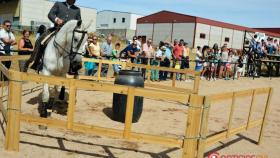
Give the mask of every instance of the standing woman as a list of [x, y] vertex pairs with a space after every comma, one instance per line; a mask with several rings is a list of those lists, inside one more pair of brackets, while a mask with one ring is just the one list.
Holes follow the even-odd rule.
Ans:
[[[30, 36], [30, 31], [28, 30], [24, 30], [23, 32], [23, 36], [20, 40], [18, 46], [19, 51], [18, 55], [30, 55], [33, 51], [33, 45], [29, 38]], [[24, 66], [26, 62], [26, 60], [19, 60], [19, 68], [21, 72], [23, 72]]]
[[227, 47], [224, 46], [220, 49], [222, 50], [221, 55], [221, 59], [222, 63], [220, 67], [219, 74], [219, 78], [222, 79], [222, 78], [225, 74], [226, 70], [226, 65], [228, 62], [229, 52], [227, 48]]
[[[98, 42], [98, 38], [97, 36], [93, 34], [89, 34], [88, 41], [86, 47], [87, 52], [88, 50], [88, 57], [91, 58], [100, 59], [101, 57], [101, 51], [100, 44]], [[92, 62], [85, 62], [86, 75], [91, 76], [95, 75], [94, 74], [94, 70], [96, 66], [96, 63]], [[100, 64], [99, 66], [101, 66]]]

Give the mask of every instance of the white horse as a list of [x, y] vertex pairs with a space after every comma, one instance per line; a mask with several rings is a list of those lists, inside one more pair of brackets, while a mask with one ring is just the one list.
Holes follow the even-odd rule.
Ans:
[[[87, 39], [87, 33], [84, 26], [81, 21], [71, 20], [66, 23], [57, 33], [50, 41], [46, 47], [43, 59], [43, 64], [42, 75], [48, 76], [53, 75], [55, 76], [66, 77], [66, 75], [69, 71], [73, 71], [77, 72], [80, 67], [81, 69], [82, 55], [83, 47]], [[40, 115], [42, 117], [47, 117], [47, 109], [50, 108], [49, 103], [50, 94], [49, 89], [49, 85], [45, 83], [43, 87], [42, 100], [43, 103]]]

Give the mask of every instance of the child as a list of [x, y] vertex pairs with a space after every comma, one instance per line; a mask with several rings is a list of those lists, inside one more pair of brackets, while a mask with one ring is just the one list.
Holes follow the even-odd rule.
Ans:
[[239, 79], [241, 74], [243, 70], [243, 58], [240, 54], [239, 60], [238, 58], [237, 72], [237, 79]]
[[228, 60], [225, 66], [226, 67], [225, 70], [226, 68], [225, 76], [225, 80], [230, 80], [230, 76], [232, 71], [232, 65], [231, 67], [232, 59], [232, 51], [229, 52]]
[[[120, 47], [121, 46], [120, 43], [116, 43], [115, 46], [115, 47], [112, 51], [112, 61], [118, 61], [118, 59]], [[119, 65], [113, 64], [114, 73], [114, 77], [115, 76], [119, 73], [120, 69]]]

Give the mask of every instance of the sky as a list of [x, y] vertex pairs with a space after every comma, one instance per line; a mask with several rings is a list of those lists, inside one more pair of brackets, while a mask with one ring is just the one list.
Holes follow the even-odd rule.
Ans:
[[129, 12], [135, 13], [143, 15], [147, 15], [163, 10], [173, 11], [175, 12], [201, 17], [230, 23], [250, 27], [280, 27], [280, 18], [279, 13], [280, 9], [280, 0], [76, 0], [76, 3], [81, 6], [84, 6], [97, 9], [97, 11], [106, 10], [111, 10]]

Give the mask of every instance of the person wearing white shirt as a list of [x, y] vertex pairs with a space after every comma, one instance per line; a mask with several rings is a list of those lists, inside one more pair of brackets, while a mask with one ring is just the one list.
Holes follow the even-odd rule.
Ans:
[[[3, 29], [0, 30], [0, 56], [6, 56], [11, 55], [11, 51], [13, 48], [13, 46], [17, 44], [15, 37], [11, 31], [11, 21], [7, 20], [6, 19], [3, 23]], [[3, 61], [2, 63], [9, 69], [11, 65], [11, 61]], [[5, 78], [4, 76], [4, 80], [7, 80], [6, 76]]]

